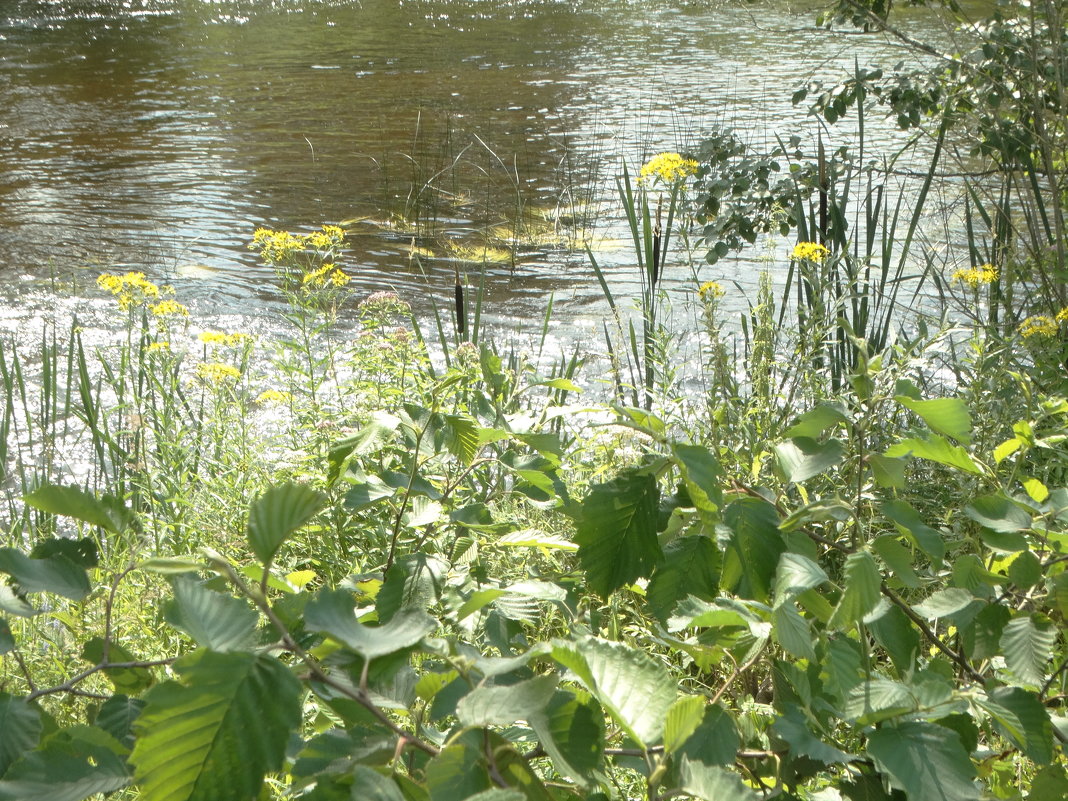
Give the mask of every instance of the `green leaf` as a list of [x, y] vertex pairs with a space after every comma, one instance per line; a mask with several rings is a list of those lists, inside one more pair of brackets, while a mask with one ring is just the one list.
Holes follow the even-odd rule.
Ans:
[[703, 696], [684, 695], [679, 697], [669, 709], [665, 720], [663, 741], [665, 752], [670, 755], [684, 745], [703, 720], [705, 708], [708, 704]]
[[458, 702], [456, 714], [463, 726], [507, 726], [519, 720], [526, 720], [542, 711], [554, 693], [558, 678], [554, 675], [544, 675], [509, 685], [476, 687]]
[[842, 714], [844, 718], [854, 721], [863, 726], [870, 725], [915, 711], [919, 703], [907, 685], [876, 675], [873, 679], [859, 683], [851, 692]]
[[454, 739], [426, 765], [426, 785], [432, 801], [465, 801], [479, 792], [492, 789], [493, 785], [482, 757], [483, 736], [481, 730], [471, 730]]
[[290, 734], [300, 725], [302, 687], [287, 667], [271, 656], [244, 652], [218, 653], [202, 649], [177, 662], [174, 667], [182, 681], [169, 681], [154, 688], [145, 695], [146, 704], [134, 726], [139, 736], [129, 761], [134, 765], [143, 801], [245, 801], [258, 795], [266, 773], [280, 768]]
[[982, 475], [984, 471], [983, 467], [971, 457], [965, 449], [958, 445], [953, 445], [942, 436], [933, 436], [929, 439], [907, 438], [892, 446], [885, 452], [884, 456], [894, 458], [911, 456], [924, 459], [959, 469], [974, 475]]
[[777, 456], [780, 467], [788, 482], [800, 483], [824, 472], [840, 462], [844, 453], [844, 448], [840, 440], [830, 439], [822, 443], [806, 437], [797, 437], [777, 444], [773, 448]]
[[380, 622], [385, 623], [402, 610], [424, 611], [440, 597], [449, 566], [437, 558], [421, 553], [408, 555], [396, 561], [386, 573], [384, 582], [375, 599], [376, 608]]
[[328, 456], [329, 467], [328, 472], [329, 481], [333, 483], [348, 466], [353, 457], [370, 455], [376, 453], [392, 440], [394, 433], [401, 423], [401, 419], [384, 411], [377, 411], [372, 414], [371, 420], [356, 433], [332, 446]]
[[647, 587], [646, 599], [652, 613], [662, 622], [666, 622], [679, 601], [691, 595], [703, 599], [711, 599], [717, 594], [721, 557], [721, 553], [712, 540], [704, 536], [685, 536], [672, 541], [664, 550], [664, 558], [654, 571]]
[[447, 414], [442, 416], [446, 447], [452, 455], [466, 465], [471, 465], [481, 446], [478, 423], [471, 416], [454, 414]]
[[977, 498], [970, 504], [964, 508], [965, 514], [985, 528], [998, 533], [1011, 533], [1029, 529], [1032, 523], [1031, 516], [1022, 508], [1000, 493], [996, 493]]
[[81, 801], [95, 795], [111, 793], [128, 785], [131, 778], [123, 759], [128, 750], [102, 729], [86, 726], [76, 726], [58, 732], [47, 738], [38, 749], [27, 753], [7, 771], [0, 783], [0, 801]]
[[1003, 731], [1029, 758], [1039, 765], [1046, 765], [1052, 763], [1054, 756], [1054, 734], [1048, 711], [1037, 695], [1022, 688], [1003, 686], [989, 691], [988, 695], [992, 702], [1009, 711], [1020, 723], [1020, 731]]
[[40, 713], [36, 707], [29, 704], [23, 699], [0, 692], [0, 777], [4, 776], [9, 767], [23, 754], [36, 746], [42, 733], [42, 723]]
[[971, 440], [972, 421], [966, 404], [960, 398], [946, 398], [926, 400], [915, 400], [906, 396], [896, 396], [896, 401], [921, 417], [930, 429], [938, 433], [949, 436], [965, 444], [969, 444]]
[[161, 557], [157, 556], [144, 560], [138, 564], [138, 568], [150, 572], [162, 575], [172, 575], [195, 572], [203, 568], [203, 560], [190, 556]]
[[28, 505], [45, 512], [74, 518], [119, 535], [128, 528], [133, 519], [133, 515], [119, 499], [109, 496], [98, 497], [78, 487], [44, 484], [22, 497]]
[[806, 591], [820, 586], [830, 581], [827, 574], [817, 563], [802, 555], [790, 552], [784, 552], [780, 558], [775, 576], [775, 605], [778, 606], [792, 600]]
[[876, 608], [881, 597], [881, 576], [877, 563], [870, 553], [863, 551], [858, 551], [847, 556], [844, 570], [845, 580], [845, 587], [841, 598], [828, 625], [832, 628], [846, 628], [861, 621]]
[[135, 741], [133, 725], [144, 706], [144, 701], [139, 698], [132, 698], [122, 694], [116, 694], [107, 699], [102, 705], [93, 723], [112, 736], [126, 747], [132, 747]]
[[721, 573], [721, 586], [725, 589], [733, 589], [736, 595], [763, 602], [767, 600], [773, 575], [782, 553], [786, 548], [779, 526], [779, 517], [774, 507], [762, 499], [747, 497], [728, 504], [724, 511], [724, 521], [730, 532], [729, 547], [724, 555], [724, 564]]
[[596, 781], [596, 774], [601, 770], [604, 760], [605, 734], [604, 714], [589, 695], [581, 691], [557, 689], [545, 708], [528, 720], [557, 770], [583, 785], [589, 785]]
[[1027, 801], [1068, 801], [1068, 770], [1062, 765], [1051, 765], [1038, 772], [1032, 781], [1030, 791], [1027, 797]]
[[20, 551], [9, 548], [0, 548], [0, 572], [9, 574], [17, 583], [21, 591], [25, 593], [42, 591], [50, 592], [75, 601], [79, 601], [85, 598], [92, 589], [85, 569], [60, 553], [43, 559], [35, 559], [28, 557]]
[[1022, 551], [1009, 563], [1008, 572], [1009, 579], [1021, 590], [1028, 590], [1041, 582], [1044, 573], [1041, 561], [1030, 551]]
[[99, 564], [98, 551], [95, 540], [91, 537], [84, 537], [78, 540], [62, 538], [50, 538], [39, 541], [32, 549], [28, 555], [33, 559], [46, 559], [58, 554], [64, 556], [77, 565], [84, 568], [94, 568]]
[[1000, 642], [1005, 626], [1011, 618], [1011, 611], [1001, 604], [991, 603], [980, 610], [970, 622], [960, 629], [967, 656], [974, 660], [986, 660], [1000, 654]]
[[622, 473], [610, 482], [594, 486], [583, 503], [575, 538], [579, 546], [578, 556], [591, 590], [607, 598], [614, 590], [650, 573], [662, 556], [657, 534], [659, 491], [655, 478], [632, 470]]
[[262, 564], [267, 565], [273, 560], [278, 549], [287, 537], [304, 525], [326, 505], [327, 497], [322, 493], [302, 484], [286, 483], [269, 489], [253, 501], [250, 507], [247, 531], [251, 549]]
[[1041, 686], [1044, 680], [1046, 667], [1057, 639], [1057, 631], [1048, 621], [1037, 616], [1018, 612], [1006, 625], [1003, 631], [1000, 642], [1007, 667], [1022, 684], [1034, 687]]
[[814, 661], [816, 656], [811, 628], [808, 622], [799, 612], [793, 603], [776, 605], [772, 612], [772, 631], [776, 640], [782, 648], [794, 656]]
[[876, 454], [867, 456], [866, 462], [871, 468], [874, 481], [879, 486], [885, 488], [897, 488], [902, 489], [906, 487], [905, 472], [907, 460], [899, 458], [893, 458]]
[[258, 614], [244, 600], [210, 590], [198, 579], [187, 574], [173, 578], [171, 584], [175, 598], [165, 606], [165, 620], [187, 634], [199, 645], [221, 652], [241, 649], [250, 643], [259, 619]]
[[947, 588], [933, 593], [926, 599], [913, 607], [914, 611], [921, 616], [930, 619], [938, 619], [952, 615], [979, 601], [969, 591], [959, 588]]
[[788, 744], [794, 754], [804, 756], [827, 765], [851, 762], [853, 756], [825, 742], [812, 733], [801, 710], [792, 706], [786, 713], [777, 718], [770, 730]]
[[357, 798], [361, 801], [405, 801], [404, 797], [396, 783], [392, 778], [383, 775], [370, 766], [364, 765], [357, 765], [353, 770], [352, 798]]
[[849, 419], [844, 409], [840, 404], [821, 403], [799, 417], [797, 422], [783, 434], [786, 438], [802, 438], [816, 439], [829, 428], [839, 423], [848, 423]]
[[377, 627], [364, 626], [356, 619], [352, 595], [348, 591], [323, 589], [319, 592], [314, 599], [307, 604], [305, 611], [305, 624], [309, 629], [326, 633], [339, 642], [369, 660], [396, 652], [414, 645], [438, 627], [436, 621], [422, 610], [403, 610], [392, 617], [389, 622]]
[[894, 606], [876, 620], [869, 622], [869, 628], [876, 640], [888, 653], [900, 676], [908, 675], [914, 668], [919, 654], [920, 641], [919, 635], [912, 622], [899, 607]]
[[722, 767], [691, 761], [684, 755], [680, 761], [679, 772], [680, 789], [690, 795], [703, 801], [722, 801], [726, 799], [733, 801], [755, 801], [758, 797], [755, 792], [745, 785], [737, 774]]
[[714, 520], [723, 504], [722, 491], [723, 471], [718, 461], [709, 449], [703, 446], [683, 444], [673, 444], [672, 449], [679, 466], [690, 498], [694, 505], [702, 514], [703, 518]]
[[[102, 671], [112, 683], [118, 693], [140, 694], [155, 683], [155, 677], [148, 668], [106, 668]], [[86, 641], [82, 649], [81, 657], [88, 662], [95, 665], [103, 663], [104, 641], [102, 637], [92, 637]], [[108, 648], [108, 663], [139, 661], [136, 657], [119, 642], [112, 641]]]
[[685, 756], [690, 762], [699, 762], [710, 765], [733, 765], [737, 757], [737, 751], [740, 746], [740, 738], [731, 714], [719, 705], [705, 704], [702, 720], [695, 730], [678, 751], [678, 757]]
[[644, 652], [620, 643], [588, 637], [574, 642], [561, 641], [554, 645], [552, 657], [575, 674], [582, 683], [633, 739], [642, 744], [653, 744], [659, 739], [662, 732], [667, 711], [676, 699], [677, 687], [666, 667], [660, 662]]
[[910, 801], [978, 801], [981, 795], [974, 782], [976, 774], [975, 769], [957, 734], [949, 729], [927, 722], [907, 722], [894, 726], [887, 726], [870, 733], [868, 741], [868, 752], [879, 770], [887, 776], [891, 785], [905, 792]]
[[898, 536], [894, 534], [887, 534], [875, 538], [872, 542], [872, 548], [890, 568], [896, 578], [905, 586], [913, 589], [918, 588], [921, 584], [919, 577], [913, 568], [912, 562], [913, 556], [910, 550], [901, 543]]
[[0, 617], [0, 656], [10, 652], [15, 646], [15, 641], [9, 624], [4, 618]]
[[940, 563], [945, 555], [945, 544], [942, 534], [922, 521], [917, 511], [907, 502], [900, 500], [887, 500], [880, 505], [881, 512], [898, 527], [899, 531], [907, 536], [936, 563]]

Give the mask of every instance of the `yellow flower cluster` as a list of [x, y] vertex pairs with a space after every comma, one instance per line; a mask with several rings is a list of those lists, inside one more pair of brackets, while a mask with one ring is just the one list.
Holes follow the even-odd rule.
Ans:
[[98, 286], [114, 295], [121, 309], [126, 310], [134, 306], [139, 306], [159, 298], [160, 292], [158, 285], [146, 280], [144, 272], [131, 272], [120, 275], [106, 273], [98, 277], [97, 282]]
[[146, 349], [146, 353], [163, 352], [170, 352], [170, 341], [157, 341], [157, 342], [150, 343]]
[[813, 242], [799, 242], [793, 249], [791, 256], [792, 259], [798, 261], [807, 261], [815, 263], [822, 263], [830, 254], [830, 250], [821, 244]]
[[226, 333], [215, 331], [203, 331], [198, 336], [199, 341], [208, 345], [217, 345], [227, 347], [237, 347], [252, 339], [250, 335], [243, 333]]
[[1040, 337], [1047, 338], [1055, 336], [1058, 331], [1058, 325], [1056, 320], [1047, 315], [1037, 315], [1026, 318], [1020, 325], [1019, 330], [1020, 334], [1025, 338]]
[[719, 283], [714, 281], [707, 281], [698, 286], [698, 293], [701, 300], [707, 303], [720, 298], [724, 296], [725, 291]]
[[337, 226], [325, 225], [320, 230], [306, 235], [296, 235], [289, 232], [260, 228], [255, 231], [249, 248], [260, 252], [261, 256], [267, 263], [278, 264], [286, 262], [297, 253], [308, 250], [326, 251], [342, 244], [344, 240], [344, 230]]
[[327, 286], [342, 287], [350, 281], [350, 277], [334, 264], [324, 264], [323, 266], [304, 275], [301, 280], [301, 286], [305, 289], [311, 289], [322, 288]]
[[955, 271], [952, 275], [952, 280], [959, 282], [965, 283], [971, 287], [975, 288], [979, 286], [992, 283], [998, 279], [998, 269], [989, 263], [975, 267], [963, 268]]
[[197, 376], [208, 383], [217, 384], [222, 384], [229, 380], [236, 380], [241, 378], [241, 372], [237, 368], [223, 363], [215, 362], [203, 362], [198, 364], [196, 370]]
[[152, 314], [158, 317], [171, 316], [179, 316], [188, 317], [189, 313], [188, 308], [184, 305], [173, 300], [163, 300], [151, 307], [150, 310]]
[[1055, 319], [1059, 322], [1068, 322], [1068, 307], [1064, 307], [1056, 314]]
[[282, 403], [289, 402], [292, 397], [290, 393], [273, 389], [262, 392], [256, 399], [256, 403], [267, 403], [271, 402], [278, 403]]
[[639, 177], [639, 185], [645, 185], [652, 182], [658, 181], [671, 185], [697, 172], [699, 166], [697, 161], [685, 158], [677, 152], [663, 152], [653, 157], [641, 167]]

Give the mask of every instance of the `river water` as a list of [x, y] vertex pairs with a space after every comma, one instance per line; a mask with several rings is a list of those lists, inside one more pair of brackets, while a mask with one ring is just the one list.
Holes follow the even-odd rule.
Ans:
[[[10, 311], [55, 275], [91, 290], [100, 271], [138, 269], [175, 286], [179, 298], [200, 315], [264, 315], [280, 302], [271, 273], [246, 247], [257, 226], [308, 232], [323, 223], [343, 223], [349, 233], [345, 265], [359, 294], [392, 287], [425, 312], [432, 297], [448, 304], [455, 270], [475, 284], [484, 273], [486, 320], [537, 328], [552, 296], [555, 317], [574, 339], [598, 329], [602, 295], [580, 244], [589, 237], [621, 298], [637, 286], [612, 187], [624, 158], [633, 166], [660, 150], [685, 150], [715, 126], [730, 126], [755, 146], [797, 132], [812, 140], [818, 125], [789, 95], [804, 79], [841, 76], [857, 63], [890, 65], [907, 56], [878, 37], [834, 35], [813, 28], [814, 11], [788, 11], [784, 4], [642, 0], [8, 0], [0, 6], [0, 277]], [[739, 288], [725, 302], [741, 310], [762, 260], [757, 252], [699, 268], [699, 280], [719, 279]], [[868, 135], [875, 149], [893, 150], [903, 140], [890, 121], [872, 120]], [[670, 288], [692, 287], [692, 273], [682, 269], [665, 277]], [[494, 260], [503, 246], [513, 246], [514, 258]]]

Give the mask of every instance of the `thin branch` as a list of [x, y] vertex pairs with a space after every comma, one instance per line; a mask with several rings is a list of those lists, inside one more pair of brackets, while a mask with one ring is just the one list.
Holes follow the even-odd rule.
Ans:
[[27, 700], [31, 701], [43, 696], [63, 692], [74, 692], [74, 694], [85, 694], [80, 692], [75, 692], [76, 685], [93, 675], [99, 672], [110, 669], [139, 669], [171, 665], [178, 657], [163, 658], [165, 659], [120, 662], [108, 663], [102, 662], [77, 674], [61, 684], [48, 688], [34, 690], [27, 696]]

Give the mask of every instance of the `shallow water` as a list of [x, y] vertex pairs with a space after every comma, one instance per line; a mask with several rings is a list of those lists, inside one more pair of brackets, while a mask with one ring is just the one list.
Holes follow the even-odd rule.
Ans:
[[[817, 126], [789, 101], [792, 89], [811, 76], [835, 77], [859, 63], [896, 63], [904, 54], [875, 37], [837, 37], [812, 29], [812, 12], [790, 13], [778, 4], [531, 0], [527, 2], [362, 0], [123, 0], [13, 0], [0, 9], [0, 272], [15, 318], [52, 305], [47, 275], [71, 275], [91, 293], [93, 277], [106, 269], [144, 269], [154, 280], [167, 281], [198, 315], [258, 315], [278, 306], [272, 273], [246, 247], [256, 226], [308, 231], [322, 223], [347, 222], [350, 246], [345, 265], [359, 294], [393, 287], [426, 313], [431, 297], [448, 304], [455, 269], [475, 284], [485, 272], [487, 320], [520, 328], [538, 328], [551, 295], [564, 339], [582, 339], [604, 313], [601, 292], [577, 243], [593, 231], [603, 239], [597, 251], [619, 297], [637, 288], [610, 189], [623, 157], [633, 165], [658, 150], [687, 148], [714, 125], [730, 125], [755, 144], [797, 131], [811, 138]], [[758, 252], [701, 268], [698, 278], [732, 282], [751, 292], [761, 258]], [[493, 229], [525, 224], [514, 263], [482, 263]], [[871, 121], [871, 147], [891, 149], [903, 141], [890, 122]], [[693, 286], [689, 269], [666, 275], [668, 286]], [[724, 301], [736, 310], [746, 305], [740, 292]], [[475, 249], [458, 259], [455, 248]]]

